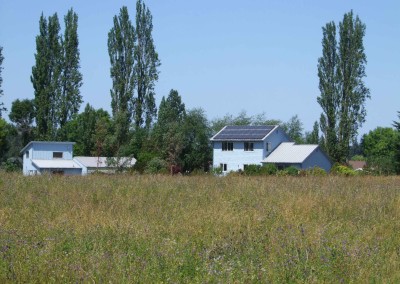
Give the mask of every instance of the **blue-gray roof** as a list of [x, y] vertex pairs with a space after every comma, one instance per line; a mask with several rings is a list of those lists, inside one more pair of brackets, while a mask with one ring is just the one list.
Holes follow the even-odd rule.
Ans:
[[20, 152], [21, 155], [30, 145], [35, 144], [68, 144], [72, 145], [76, 144], [75, 142], [71, 142], [67, 141], [64, 142], [60, 141], [30, 141]]
[[270, 125], [266, 125], [264, 126], [225, 126], [224, 128], [211, 138], [211, 141], [251, 141], [264, 140], [265, 137], [274, 130], [278, 126]]

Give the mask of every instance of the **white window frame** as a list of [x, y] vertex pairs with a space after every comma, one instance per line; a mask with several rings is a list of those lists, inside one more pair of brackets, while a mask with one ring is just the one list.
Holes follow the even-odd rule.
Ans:
[[222, 151], [233, 151], [233, 142], [223, 141], [222, 144]]

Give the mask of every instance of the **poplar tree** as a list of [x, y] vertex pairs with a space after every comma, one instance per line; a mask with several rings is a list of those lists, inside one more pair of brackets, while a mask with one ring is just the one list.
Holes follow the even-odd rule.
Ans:
[[60, 32], [60, 27], [57, 14], [49, 17], [48, 22], [42, 13], [39, 23], [40, 29], [39, 35], [36, 38], [36, 43], [35, 66], [32, 67], [31, 81], [34, 87], [36, 114], [37, 138], [45, 140], [56, 140], [58, 108], [58, 99], [61, 93], [60, 82], [62, 55], [59, 32]]
[[120, 10], [120, 14], [118, 16], [114, 16], [114, 25], [108, 35], [108, 50], [110, 59], [111, 67], [110, 69], [112, 81], [112, 88], [110, 91], [112, 100], [111, 104], [116, 132], [116, 141], [121, 144], [127, 143], [128, 138], [128, 134], [132, 116], [133, 101], [135, 81], [135, 73], [134, 66], [135, 62], [134, 58], [135, 46], [135, 40], [136, 40], [134, 28], [129, 18], [127, 7], [123, 6]]
[[136, 96], [134, 100], [134, 119], [136, 129], [143, 127], [149, 129], [157, 112], [154, 95], [155, 95], [154, 90], [155, 83], [158, 79], [158, 68], [161, 64], [156, 51], [152, 35], [153, 26], [152, 21], [152, 16], [149, 10], [141, 0], [138, 0], [136, 4], [136, 27], [137, 43], [135, 47], [135, 58], [136, 88]]
[[61, 84], [61, 96], [59, 100], [59, 127], [63, 128], [66, 123], [71, 120], [73, 115], [78, 113], [80, 107], [82, 102], [82, 97], [80, 94], [80, 88], [82, 85], [82, 75], [79, 70], [80, 66], [80, 60], [79, 43], [77, 30], [78, 26], [78, 15], [71, 9], [70, 9], [64, 19], [65, 26], [64, 37], [61, 42], [62, 49]]
[[[3, 95], [2, 84], [3, 81], [2, 76], [2, 69], [3, 69], [2, 65], [4, 58], [4, 57], [2, 53], [3, 48], [4, 47], [0, 46], [0, 99]], [[0, 101], [0, 119], [2, 116], [2, 111], [6, 111], [6, 109], [4, 107], [4, 103]]]
[[365, 100], [370, 97], [368, 88], [366, 88], [363, 79], [366, 75], [365, 71], [366, 57], [364, 50], [363, 41], [366, 28], [357, 15], [355, 19], [352, 11], [345, 14], [342, 22], [339, 23], [339, 42], [337, 42], [336, 27], [334, 22], [327, 23], [323, 30], [323, 41], [322, 39], [323, 52], [322, 57], [318, 61], [319, 88], [321, 93], [317, 100], [323, 110], [320, 120], [320, 127], [324, 137], [326, 151], [335, 162], [344, 162], [348, 156], [350, 151], [350, 143], [354, 141], [357, 135], [358, 129], [365, 121], [366, 112], [365, 107]]

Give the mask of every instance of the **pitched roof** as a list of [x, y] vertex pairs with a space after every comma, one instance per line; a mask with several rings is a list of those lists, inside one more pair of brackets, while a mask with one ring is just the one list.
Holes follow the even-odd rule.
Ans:
[[112, 159], [116, 161], [118, 161], [120, 166], [121, 165], [132, 166], [136, 163], [136, 159], [135, 158], [123, 157], [119, 158], [119, 161], [118, 160], [118, 158], [114, 157], [110, 158], [104, 157], [92, 157], [82, 156], [78, 156], [73, 158], [76, 160], [84, 166], [88, 168], [104, 168], [115, 167], [115, 165], [109, 165], [108, 163], [108, 159]]
[[210, 139], [212, 141], [261, 141], [265, 139], [274, 129], [279, 126], [273, 125], [266, 125], [264, 126], [226, 126]]
[[44, 169], [67, 169], [76, 168], [81, 169], [81, 167], [77, 163], [72, 160], [59, 159], [47, 160], [37, 160], [36, 159], [32, 160], [32, 162], [35, 166]]
[[348, 164], [355, 170], [363, 169], [367, 165], [366, 161], [359, 161], [352, 160], [348, 161]]
[[312, 153], [320, 146], [316, 145], [297, 145], [292, 142], [283, 142], [267, 157], [261, 162], [266, 163], [303, 163], [310, 155]]
[[30, 141], [20, 152], [21, 155], [30, 145], [35, 144], [62, 144], [73, 145], [77, 143], [73, 142], [68, 142], [52, 141]]

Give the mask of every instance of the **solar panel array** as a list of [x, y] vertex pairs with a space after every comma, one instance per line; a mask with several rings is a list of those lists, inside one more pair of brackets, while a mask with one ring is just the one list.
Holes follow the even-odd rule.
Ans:
[[228, 126], [215, 136], [214, 136], [212, 140], [226, 141], [229, 140], [250, 140], [248, 141], [260, 140], [266, 136], [275, 126]]

